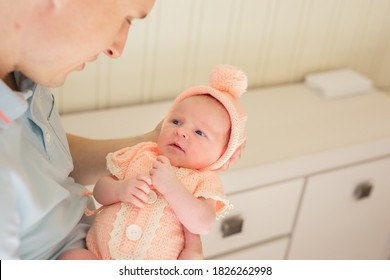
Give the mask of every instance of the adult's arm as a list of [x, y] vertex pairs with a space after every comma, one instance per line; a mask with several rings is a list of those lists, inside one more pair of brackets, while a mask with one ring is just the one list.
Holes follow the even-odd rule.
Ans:
[[139, 136], [128, 138], [119, 139], [99, 140], [91, 139], [74, 135], [68, 133], [67, 136], [71, 154], [73, 159], [74, 169], [71, 173], [70, 176], [74, 178], [76, 182], [85, 185], [90, 185], [95, 184], [98, 179], [103, 176], [108, 174], [106, 166], [106, 155], [110, 152], [118, 150], [125, 147], [134, 145], [144, 141], [156, 141], [160, 129], [160, 125], [152, 131]]

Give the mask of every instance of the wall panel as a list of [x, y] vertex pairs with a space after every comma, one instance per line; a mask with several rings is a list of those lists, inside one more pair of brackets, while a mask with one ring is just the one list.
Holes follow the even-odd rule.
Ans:
[[71, 75], [63, 87], [53, 90], [62, 113], [86, 110], [91, 110], [171, 99], [187, 87], [207, 82], [209, 70], [215, 65], [221, 63], [229, 63], [237, 65], [247, 73], [250, 87], [261, 87], [284, 83], [301, 81], [307, 73], [345, 67], [351, 67], [371, 78], [378, 87], [390, 89], [390, 0], [212, 0], [157, 0], [156, 5], [149, 16], [145, 20], [134, 21], [128, 37], [128, 43], [121, 58], [112, 60], [102, 54], [97, 62], [88, 64], [83, 72]]

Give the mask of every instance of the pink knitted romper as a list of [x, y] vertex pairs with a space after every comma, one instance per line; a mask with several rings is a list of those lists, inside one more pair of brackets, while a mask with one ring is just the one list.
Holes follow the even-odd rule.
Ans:
[[[142, 209], [127, 203], [118, 203], [104, 207], [98, 214], [87, 236], [87, 246], [99, 259], [177, 259], [184, 246], [184, 238], [182, 226], [163, 196], [153, 189], [157, 196], [155, 202], [147, 205]], [[120, 180], [122, 180], [142, 174], [148, 174], [153, 162], [158, 155], [157, 143], [151, 142], [145, 142], [132, 147], [124, 148], [107, 156], [107, 165], [110, 172]], [[217, 216], [223, 215], [231, 206], [225, 197], [221, 183], [214, 171], [200, 171], [174, 167], [178, 178], [194, 196], [214, 199], [217, 203], [216, 211]]]

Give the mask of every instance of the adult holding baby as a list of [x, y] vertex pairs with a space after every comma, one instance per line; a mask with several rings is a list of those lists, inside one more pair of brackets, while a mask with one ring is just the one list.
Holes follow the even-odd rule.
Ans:
[[[84, 69], [85, 63], [95, 60], [101, 52], [112, 58], [120, 57], [126, 43], [128, 31], [133, 20], [143, 18], [152, 10], [155, 0], [0, 0], [0, 191], [0, 259], [55, 259], [66, 250], [85, 247], [85, 238], [89, 225], [81, 219], [88, 199], [80, 195], [84, 185], [93, 184], [106, 173], [105, 156], [109, 152], [144, 141], [152, 141], [156, 139], [159, 129], [134, 138], [99, 141], [66, 134], [62, 128], [53, 97], [47, 87], [58, 87], [62, 85], [70, 72]], [[187, 233], [185, 237], [185, 247], [179, 258], [197, 259], [202, 257], [202, 250], [199, 236]]]

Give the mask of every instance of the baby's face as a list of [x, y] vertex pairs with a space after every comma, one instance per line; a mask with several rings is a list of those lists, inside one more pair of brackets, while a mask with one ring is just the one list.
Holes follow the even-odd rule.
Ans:
[[209, 96], [202, 95], [200, 96], [192, 96], [183, 100], [176, 106], [163, 127], [157, 141], [159, 149], [162, 155], [168, 157], [172, 165], [179, 167], [184, 167], [194, 169], [201, 169], [206, 167], [217, 161], [226, 149], [230, 135], [230, 119], [228, 114], [224, 107], [216, 100]]

